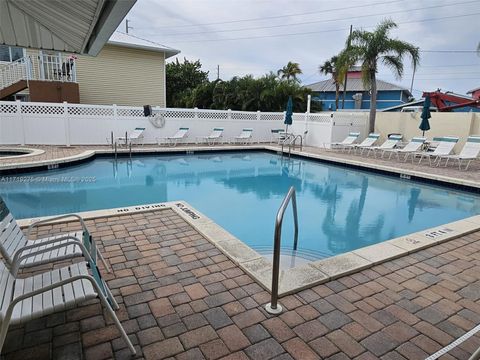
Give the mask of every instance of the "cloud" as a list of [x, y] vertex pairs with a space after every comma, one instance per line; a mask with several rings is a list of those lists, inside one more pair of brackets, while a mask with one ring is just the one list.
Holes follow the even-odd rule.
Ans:
[[[324, 79], [318, 72], [318, 65], [340, 51], [344, 46], [350, 24], [357, 28], [370, 29], [384, 18], [390, 18], [399, 24], [399, 28], [392, 32], [393, 36], [412, 43], [425, 50], [437, 50], [452, 49], [475, 50], [480, 38], [479, 14], [454, 18], [447, 17], [480, 13], [480, 3], [466, 0], [425, 0], [420, 2], [413, 0], [383, 0], [353, 1], [342, 3], [320, 0], [301, 0], [297, 1], [277, 0], [179, 0], [175, 1], [151, 0], [139, 0], [127, 17], [131, 22], [133, 34], [182, 50], [179, 58], [199, 59], [212, 78], [216, 78], [218, 64], [221, 78], [227, 79], [237, 75], [251, 74], [259, 76], [270, 71], [275, 71], [290, 61], [299, 62], [303, 71], [302, 79], [306, 84]], [[415, 76], [414, 88], [418, 90], [414, 95], [418, 97], [421, 91], [429, 91], [438, 88], [463, 93], [480, 85], [480, 58], [474, 53], [423, 53], [420, 67]], [[409, 88], [412, 74], [411, 66], [406, 62], [404, 79], [397, 81], [388, 69], [380, 67], [378, 78], [397, 83]], [[428, 21], [434, 18], [445, 18], [440, 20]], [[249, 21], [238, 20], [257, 19]]]

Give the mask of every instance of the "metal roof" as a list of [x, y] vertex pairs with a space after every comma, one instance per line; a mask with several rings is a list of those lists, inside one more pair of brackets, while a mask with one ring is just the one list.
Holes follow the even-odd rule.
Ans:
[[77, 0], [73, 1], [51, 0], [0, 0], [0, 44], [3, 44], [28, 48], [44, 49], [91, 55], [97, 55], [106, 42], [135, 3], [137, 0]]
[[[317, 92], [335, 92], [335, 84], [332, 78], [322, 81], [307, 85], [305, 87]], [[365, 88], [363, 84], [362, 79], [356, 78], [348, 78], [347, 83], [347, 91], [356, 91], [361, 92], [371, 90]], [[409, 90], [400, 86], [377, 79], [377, 91], [394, 91], [396, 90], [405, 91], [410, 94]], [[341, 91], [343, 91], [343, 85], [340, 86]]]
[[155, 42], [137, 37], [133, 35], [124, 33], [119, 31], [115, 31], [112, 35], [107, 43], [109, 44], [127, 47], [131, 48], [140, 49], [159, 52], [164, 52], [167, 58], [168, 58], [177, 54], [181, 51]]

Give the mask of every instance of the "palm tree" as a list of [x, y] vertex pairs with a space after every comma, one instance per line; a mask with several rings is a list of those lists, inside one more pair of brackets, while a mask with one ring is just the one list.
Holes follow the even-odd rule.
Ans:
[[343, 82], [344, 77], [343, 76], [344, 72], [343, 69], [344, 63], [343, 65], [342, 58], [343, 58], [341, 54], [337, 55], [339, 56], [334, 56], [327, 60], [321, 65], [319, 67], [319, 73], [327, 75], [331, 74], [335, 87], [335, 110], [339, 109], [339, 98], [340, 86]]
[[415, 69], [420, 61], [419, 48], [409, 43], [397, 39], [393, 39], [389, 37], [390, 30], [397, 27], [396, 23], [390, 20], [383, 20], [373, 32], [362, 30], [357, 30], [353, 31], [349, 38], [350, 42], [349, 48], [345, 50], [349, 58], [356, 61], [361, 61], [362, 73], [362, 79], [365, 87], [371, 89], [371, 100], [369, 122], [370, 132], [374, 131], [376, 112], [376, 101], [377, 97], [376, 76], [379, 62], [388, 67], [392, 70], [398, 79], [402, 77], [404, 68], [403, 63], [403, 59], [405, 55], [409, 55], [412, 60], [412, 65]]
[[288, 62], [288, 64], [281, 69], [277, 70], [277, 74], [281, 79], [285, 79], [288, 81], [292, 80], [295, 81], [299, 81], [297, 77], [297, 75], [303, 74], [300, 68], [299, 63], [292, 62]]

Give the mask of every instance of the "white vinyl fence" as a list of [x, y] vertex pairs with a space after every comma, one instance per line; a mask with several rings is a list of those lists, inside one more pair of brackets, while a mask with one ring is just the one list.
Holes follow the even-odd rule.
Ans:
[[[32, 144], [65, 145], [108, 144], [112, 130], [115, 137], [123, 136], [138, 127], [145, 127], [145, 144], [156, 144], [156, 139], [171, 136], [181, 127], [190, 127], [188, 142], [194, 142], [197, 136], [207, 136], [214, 127], [223, 127], [225, 140], [233, 138], [241, 133], [242, 128], [253, 128], [253, 141], [268, 142], [271, 138], [271, 129], [284, 128], [284, 112], [251, 112], [224, 110], [210, 110], [163, 108], [153, 107], [153, 114], [160, 113], [165, 120], [163, 127], [156, 127], [144, 116], [142, 107], [91, 105], [60, 103], [9, 102], [2, 101], [0, 105], [0, 144], [18, 144], [25, 145]], [[293, 124], [289, 129], [296, 134], [304, 135], [304, 143], [313, 146], [321, 146], [325, 143], [342, 140], [351, 131], [359, 131], [366, 137], [367, 114], [357, 113], [294, 113]]]

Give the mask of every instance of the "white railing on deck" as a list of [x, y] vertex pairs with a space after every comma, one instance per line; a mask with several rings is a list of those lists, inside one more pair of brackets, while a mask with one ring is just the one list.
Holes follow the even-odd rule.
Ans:
[[15, 83], [19, 81], [28, 79], [28, 68], [26, 63], [28, 58], [21, 58], [10, 63], [0, 68], [0, 90]]
[[76, 82], [76, 58], [72, 56], [50, 55], [43, 54], [36, 56], [28, 56], [9, 63], [0, 69], [0, 89], [5, 88], [21, 80], [59, 81], [64, 82]]

